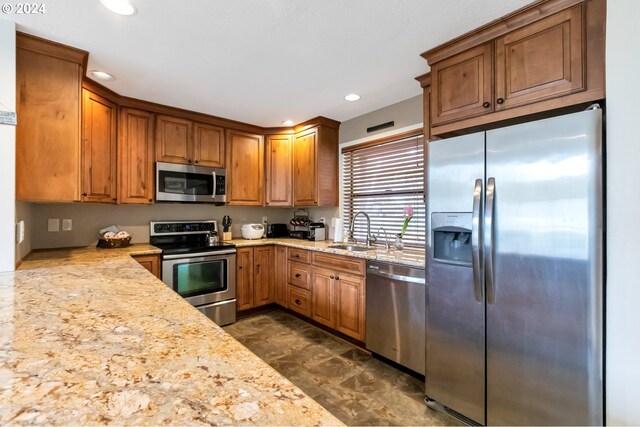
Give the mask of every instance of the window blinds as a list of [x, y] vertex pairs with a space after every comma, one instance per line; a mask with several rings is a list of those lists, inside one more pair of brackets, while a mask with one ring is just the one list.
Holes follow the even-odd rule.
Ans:
[[[424, 147], [422, 135], [379, 144], [350, 147], [343, 150], [343, 211], [345, 227], [349, 225], [352, 216], [359, 211], [365, 211], [371, 218], [371, 232], [378, 236], [378, 244], [383, 244], [385, 236], [383, 231], [378, 232], [378, 227], [383, 227], [389, 236], [390, 243], [394, 242], [396, 234], [400, 233], [404, 219], [403, 208], [409, 206], [413, 208], [413, 217], [403, 239], [406, 246], [424, 246], [425, 242], [425, 170]], [[366, 219], [360, 215], [356, 222], [354, 237], [360, 242], [364, 242], [366, 235]]]

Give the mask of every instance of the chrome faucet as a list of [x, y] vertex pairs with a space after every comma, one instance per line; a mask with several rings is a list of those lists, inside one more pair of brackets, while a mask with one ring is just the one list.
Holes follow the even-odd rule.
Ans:
[[354, 232], [355, 222], [356, 218], [360, 215], [364, 215], [367, 221], [367, 234], [366, 245], [369, 246], [373, 245], [377, 240], [375, 235], [371, 234], [370, 227], [370, 218], [367, 213], [363, 211], [359, 211], [353, 215], [350, 222], [349, 231], [348, 241], [351, 242], [358, 243], [354, 237]]
[[387, 252], [390, 248], [390, 244], [388, 239], [388, 235], [384, 227], [380, 226], [377, 232], [379, 236], [380, 232], [381, 229], [384, 233], [385, 237], [385, 250], [387, 250]]

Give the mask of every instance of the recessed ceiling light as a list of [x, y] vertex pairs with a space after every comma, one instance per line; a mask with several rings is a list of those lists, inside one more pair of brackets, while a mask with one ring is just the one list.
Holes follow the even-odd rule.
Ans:
[[291, 126], [295, 123], [291, 120], [286, 120], [282, 122], [283, 125], [287, 126]]
[[129, 0], [100, 0], [100, 1], [104, 7], [117, 14], [128, 16], [132, 15], [136, 13], [136, 9], [133, 5]]
[[344, 99], [348, 101], [356, 101], [360, 99], [360, 96], [354, 93], [353, 93], [346, 95]]
[[106, 72], [97, 70], [92, 70], [91, 69], [90, 74], [94, 77], [101, 80], [108, 81], [115, 80], [114, 76]]

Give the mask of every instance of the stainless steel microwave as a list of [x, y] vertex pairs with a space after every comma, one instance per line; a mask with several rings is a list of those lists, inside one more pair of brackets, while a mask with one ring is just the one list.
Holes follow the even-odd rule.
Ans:
[[216, 168], [160, 162], [156, 162], [156, 202], [163, 202], [211, 203], [220, 204], [226, 203], [226, 170], [222, 168]]

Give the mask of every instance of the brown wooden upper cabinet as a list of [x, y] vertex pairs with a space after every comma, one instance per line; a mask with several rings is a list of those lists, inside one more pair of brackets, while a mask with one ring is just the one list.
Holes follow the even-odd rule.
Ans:
[[566, 94], [584, 89], [584, 61], [582, 15], [582, 6], [578, 5], [510, 33], [496, 40], [496, 110], [504, 109]]
[[[432, 135], [442, 135], [456, 131], [568, 106], [596, 101], [605, 98], [604, 73], [604, 34], [605, 0], [548, 0], [534, 3], [500, 19], [422, 54], [431, 67], [430, 108], [425, 110], [425, 124], [430, 122]], [[427, 94], [429, 88], [422, 76], [418, 78]]]
[[225, 163], [225, 146], [224, 129], [216, 126], [195, 122], [193, 129], [193, 157], [195, 165], [213, 167], [224, 167]]
[[64, 202], [80, 201], [81, 163], [81, 93], [82, 65], [86, 60], [88, 53], [77, 49], [24, 34], [18, 33], [16, 39], [17, 126], [16, 131], [16, 198], [22, 200]]
[[153, 202], [154, 192], [154, 139], [153, 135], [154, 125], [154, 114], [145, 111], [127, 108], [122, 108], [120, 114], [120, 119], [118, 125], [118, 148], [119, 182], [118, 200], [120, 203], [149, 204]]
[[156, 157], [158, 161], [174, 163], [179, 163], [190, 164], [193, 160], [191, 146], [193, 126], [191, 121], [170, 116], [158, 115], [156, 120]]
[[292, 168], [293, 140], [294, 136], [291, 134], [283, 134], [279, 135], [269, 135], [265, 136], [266, 142], [266, 206], [288, 207], [292, 206]]
[[83, 88], [82, 119], [82, 202], [96, 202], [115, 203], [117, 199], [117, 182], [116, 177], [117, 165], [116, 152], [117, 140], [116, 136], [117, 110], [116, 104]]
[[262, 136], [241, 131], [227, 130], [226, 153], [227, 177], [227, 200], [229, 205], [246, 206], [262, 206], [264, 201], [264, 145]]
[[164, 115], [157, 116], [156, 137], [157, 151], [156, 155], [158, 161], [173, 163], [188, 164], [215, 167], [224, 167], [224, 128], [207, 124], [194, 122], [190, 120]]
[[492, 86], [493, 72], [492, 43], [487, 43], [441, 61], [432, 66], [432, 124], [436, 125], [488, 113], [493, 111], [493, 90]]
[[304, 127], [295, 134], [293, 153], [293, 206], [338, 206], [338, 128], [325, 125], [317, 125], [312, 127]]

